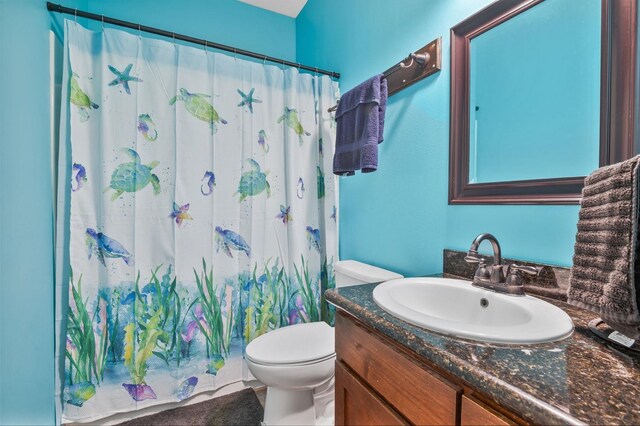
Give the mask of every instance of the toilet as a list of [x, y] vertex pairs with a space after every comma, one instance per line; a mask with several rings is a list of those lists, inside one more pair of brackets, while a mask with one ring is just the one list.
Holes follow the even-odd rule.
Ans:
[[[247, 345], [245, 357], [249, 369], [255, 378], [267, 386], [263, 425], [300, 425], [333, 424], [333, 381], [335, 366], [335, 336], [333, 328], [324, 322], [298, 324], [278, 329], [258, 337]], [[402, 278], [402, 275], [370, 265], [351, 260], [336, 262], [334, 269], [337, 288], [361, 284], [379, 282]], [[323, 401], [323, 407], [317, 407], [319, 399]]]

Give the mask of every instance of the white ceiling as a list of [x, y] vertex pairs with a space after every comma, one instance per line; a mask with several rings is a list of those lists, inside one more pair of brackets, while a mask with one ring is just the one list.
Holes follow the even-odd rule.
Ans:
[[265, 9], [291, 17], [296, 18], [307, 2], [307, 0], [239, 0], [239, 1], [258, 7]]

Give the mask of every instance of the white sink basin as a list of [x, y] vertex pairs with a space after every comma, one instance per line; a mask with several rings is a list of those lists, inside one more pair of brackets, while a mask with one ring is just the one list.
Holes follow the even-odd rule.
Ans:
[[393, 315], [412, 324], [445, 334], [478, 341], [508, 344], [530, 344], [556, 341], [568, 337], [573, 332], [573, 321], [564, 311], [553, 305], [531, 296], [513, 296], [501, 294], [475, 287], [469, 281], [443, 278], [406, 278], [387, 281], [377, 286], [373, 292], [374, 301], [383, 309]]

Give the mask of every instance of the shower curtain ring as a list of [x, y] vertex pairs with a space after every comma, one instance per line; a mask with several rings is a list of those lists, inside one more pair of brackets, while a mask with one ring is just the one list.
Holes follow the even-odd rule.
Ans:
[[237, 61], [237, 48], [234, 48], [234, 61]]
[[102, 26], [103, 31], [105, 27], [104, 19], [104, 15], [101, 16]]
[[77, 17], [78, 9], [75, 9], [74, 14], [75, 20], [75, 24], [77, 24]]
[[173, 44], [175, 47], [176, 43], [175, 33], [172, 32]]
[[206, 55], [208, 55], [208, 53], [207, 46], [208, 42], [206, 39], [204, 42], [204, 50]]
[[138, 31], [139, 35], [138, 33], [140, 40], [142, 37], [141, 30], [141, 26], [142, 25], [138, 24]]
[[265, 55], [263, 59], [263, 65], [265, 65], [266, 64], [267, 56]]

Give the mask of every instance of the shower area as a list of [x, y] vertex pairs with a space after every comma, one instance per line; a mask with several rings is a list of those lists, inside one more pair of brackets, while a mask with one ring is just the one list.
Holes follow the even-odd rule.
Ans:
[[72, 15], [61, 27], [58, 58], [52, 66], [60, 97], [54, 99], [59, 132], [54, 146], [59, 156], [53, 172], [57, 182], [56, 219], [56, 398], [58, 419], [64, 422], [86, 422], [161, 404], [176, 403], [199, 393], [252, 379], [243, 359], [244, 347], [255, 338], [278, 328], [304, 322], [333, 321], [333, 313], [322, 297], [323, 291], [334, 286], [333, 264], [337, 259], [337, 182], [331, 171], [336, 124], [329, 110], [340, 94], [334, 74], [304, 66], [196, 39], [185, 45], [185, 35], [163, 34], [143, 26], [127, 32], [102, 17], [79, 15], [99, 21], [89, 25]]

